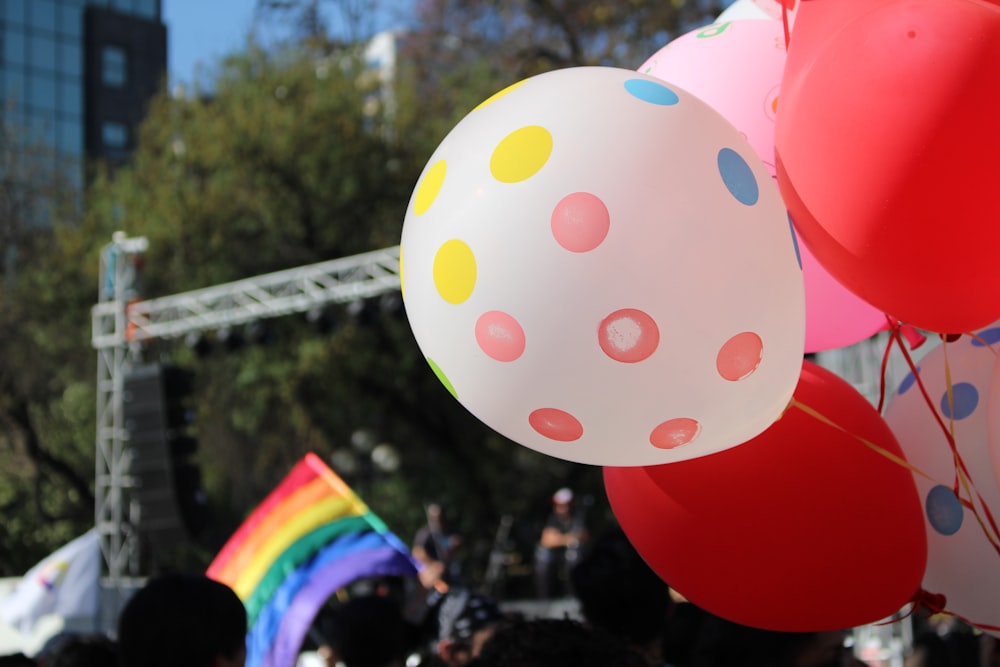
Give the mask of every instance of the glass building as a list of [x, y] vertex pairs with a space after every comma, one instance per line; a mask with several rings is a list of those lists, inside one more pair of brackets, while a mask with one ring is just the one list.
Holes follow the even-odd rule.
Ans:
[[24, 143], [50, 149], [57, 164], [69, 170], [70, 179], [82, 186], [87, 163], [103, 158], [113, 167], [125, 161], [136, 143], [136, 133], [150, 99], [166, 84], [166, 29], [161, 20], [161, 0], [0, 0], [0, 112], [9, 135]]

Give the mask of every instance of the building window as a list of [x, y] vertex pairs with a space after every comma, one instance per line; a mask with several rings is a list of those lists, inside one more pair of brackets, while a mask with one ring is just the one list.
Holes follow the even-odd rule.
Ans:
[[124, 124], [112, 121], [105, 121], [102, 125], [102, 142], [105, 148], [114, 151], [121, 151], [126, 149], [128, 140], [128, 129]]
[[136, 0], [135, 14], [143, 18], [152, 19], [159, 19], [159, 14], [157, 0]]
[[124, 48], [114, 45], [104, 45], [102, 49], [102, 66], [101, 73], [102, 83], [106, 86], [116, 88], [121, 88], [125, 86], [128, 79], [127, 75], [128, 63], [127, 54]]

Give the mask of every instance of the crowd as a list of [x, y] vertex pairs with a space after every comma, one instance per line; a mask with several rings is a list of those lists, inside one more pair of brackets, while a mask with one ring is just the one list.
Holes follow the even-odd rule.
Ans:
[[[330, 667], [864, 667], [847, 645], [848, 629], [805, 633], [767, 631], [739, 625], [703, 611], [681, 598], [647, 566], [620, 528], [613, 527], [592, 538], [580, 522], [571, 518], [572, 493], [564, 488], [553, 496], [553, 516], [539, 540], [539, 548], [555, 551], [539, 561], [553, 568], [538, 580], [545, 595], [558, 585], [579, 604], [576, 617], [545, 618], [504, 611], [496, 600], [449, 576], [448, 551], [459, 541], [447, 531], [439, 505], [428, 509], [428, 527], [417, 535], [414, 552], [431, 572], [412, 587], [396, 581], [353, 587], [348, 595], [331, 600], [317, 619], [310, 634], [311, 654]], [[247, 616], [242, 602], [230, 588], [201, 574], [174, 573], [153, 578], [130, 598], [120, 615], [115, 639], [99, 634], [62, 635], [53, 639], [35, 656], [13, 655], [0, 657], [0, 667], [242, 667], [246, 659]], [[960, 624], [951, 623], [946, 634], [930, 625], [920, 625], [903, 667], [1000, 667], [999, 641], [988, 633], [960, 631]]]

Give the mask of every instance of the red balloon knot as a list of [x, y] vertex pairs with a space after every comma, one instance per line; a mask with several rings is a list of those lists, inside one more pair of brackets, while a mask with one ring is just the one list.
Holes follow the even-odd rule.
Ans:
[[946, 596], [942, 594], [929, 592], [921, 588], [915, 596], [913, 602], [925, 608], [933, 614], [944, 612], [947, 604]]

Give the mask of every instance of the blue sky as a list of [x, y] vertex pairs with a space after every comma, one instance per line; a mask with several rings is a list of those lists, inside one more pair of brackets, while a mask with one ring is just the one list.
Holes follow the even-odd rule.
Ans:
[[243, 44], [251, 26], [257, 0], [162, 0], [163, 20], [168, 30], [168, 71], [171, 84], [192, 81], [198, 63], [210, 66], [224, 55], [240, 48]]
[[[171, 84], [193, 82], [198, 66], [209, 69], [225, 55], [242, 48], [246, 37], [252, 27], [255, 10], [258, 0], [162, 0], [162, 16], [168, 30], [168, 71]], [[380, 4], [397, 16], [400, 7], [412, 6], [413, 0], [383, 0]], [[382, 28], [395, 26], [382, 24]], [[384, 19], [388, 24], [392, 19]]]

